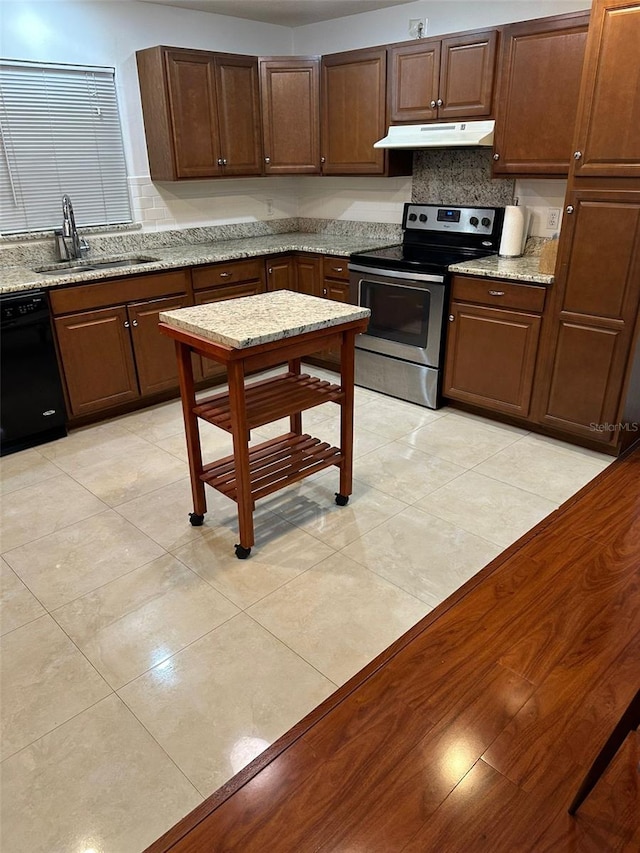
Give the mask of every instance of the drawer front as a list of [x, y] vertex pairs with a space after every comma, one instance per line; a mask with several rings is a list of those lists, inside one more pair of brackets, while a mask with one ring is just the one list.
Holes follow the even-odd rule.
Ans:
[[348, 281], [349, 277], [348, 264], [348, 258], [325, 256], [323, 259], [323, 278], [333, 278]]
[[542, 286], [514, 283], [498, 279], [454, 276], [452, 292], [453, 301], [474, 302], [497, 308], [510, 308], [518, 310], [532, 311], [541, 313], [544, 308], [546, 288]]
[[241, 297], [256, 295], [265, 291], [264, 283], [260, 282], [245, 282], [232, 285], [222, 286], [199, 292], [194, 295], [194, 304], [199, 305]]
[[192, 280], [194, 290], [213, 287], [219, 285], [227, 285], [239, 282], [258, 279], [262, 280], [264, 275], [264, 268], [263, 259], [253, 259], [245, 261], [226, 263], [197, 268], [192, 271]]
[[57, 315], [94, 309], [109, 306], [186, 293], [188, 271], [180, 270], [174, 272], [134, 276], [108, 281], [101, 280], [94, 283], [50, 289], [50, 302], [53, 313]]

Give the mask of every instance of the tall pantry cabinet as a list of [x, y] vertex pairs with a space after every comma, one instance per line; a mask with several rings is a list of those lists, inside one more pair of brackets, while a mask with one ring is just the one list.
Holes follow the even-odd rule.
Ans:
[[640, 66], [636, 60], [640, 36], [640, 2], [625, 0], [594, 0], [579, 102], [572, 166], [570, 171], [552, 307], [544, 333], [546, 337], [537, 402], [537, 420], [542, 424], [596, 440], [616, 448], [627, 439], [621, 424], [626, 401], [632, 358], [638, 344], [640, 293], [640, 86]]

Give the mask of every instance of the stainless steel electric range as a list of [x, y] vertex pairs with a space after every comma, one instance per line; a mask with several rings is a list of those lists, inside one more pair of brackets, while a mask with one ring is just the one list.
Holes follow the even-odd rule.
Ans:
[[497, 253], [504, 219], [504, 208], [448, 206], [408, 203], [403, 210], [403, 241], [400, 245], [350, 255], [350, 301], [372, 309], [368, 332], [356, 338], [356, 384], [432, 408], [440, 407], [445, 337], [445, 321], [449, 300], [449, 265]]

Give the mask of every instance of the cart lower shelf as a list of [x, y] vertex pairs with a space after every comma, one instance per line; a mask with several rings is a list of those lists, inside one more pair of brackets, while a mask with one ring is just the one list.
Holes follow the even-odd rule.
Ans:
[[[288, 433], [255, 446], [249, 450], [249, 465], [251, 496], [253, 502], [327, 467], [340, 464], [345, 459], [341, 450], [307, 434]], [[234, 457], [231, 455], [203, 466], [200, 479], [223, 494], [237, 502], [238, 496]]]

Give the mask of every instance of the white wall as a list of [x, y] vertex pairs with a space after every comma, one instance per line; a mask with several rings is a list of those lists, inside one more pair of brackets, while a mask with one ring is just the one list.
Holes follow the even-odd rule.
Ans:
[[[113, 66], [116, 73], [135, 220], [149, 230], [302, 216], [400, 223], [403, 202], [411, 200], [410, 178], [256, 178], [155, 184], [150, 181], [134, 51], [157, 44], [163, 44], [260, 55], [325, 53], [405, 39], [408, 18], [428, 16], [430, 35], [585, 8], [589, 0], [451, 0], [414, 3], [293, 29], [185, 9], [128, 0], [105, 2], [101, 0], [0, 0], [0, 54], [3, 58]], [[546, 216], [546, 206], [558, 206], [558, 182], [528, 181], [521, 192], [521, 204], [536, 204], [536, 227]]]
[[430, 36], [548, 16], [590, 8], [590, 0], [435, 0], [419, 0], [386, 9], [344, 17], [330, 21], [316, 23], [294, 29], [293, 52], [299, 54], [324, 54], [411, 39], [408, 31], [409, 19], [428, 18], [426, 35]]
[[150, 182], [135, 56], [136, 50], [159, 44], [252, 54], [290, 55], [292, 51], [292, 32], [290, 28], [132, 0], [70, 2], [66, 0], [0, 0], [0, 55], [4, 58], [49, 62], [61, 62], [115, 67], [127, 162], [135, 219], [151, 230], [173, 227], [267, 219], [267, 200], [273, 199], [273, 217], [296, 215], [296, 200], [288, 183], [278, 179], [214, 181], [155, 185]]

